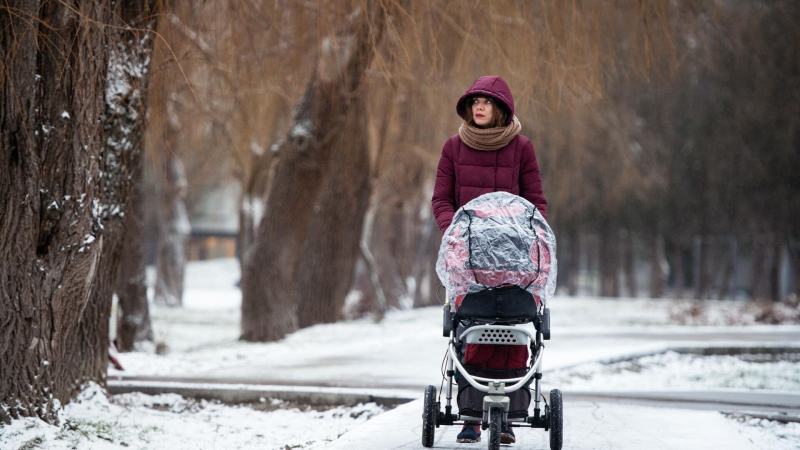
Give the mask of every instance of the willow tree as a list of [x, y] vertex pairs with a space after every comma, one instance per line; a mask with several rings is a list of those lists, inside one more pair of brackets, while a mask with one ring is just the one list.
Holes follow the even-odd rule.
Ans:
[[253, 248], [245, 264], [242, 282], [242, 339], [255, 341], [280, 339], [300, 326], [339, 319], [344, 296], [350, 285], [369, 196], [369, 155], [363, 117], [363, 76], [373, 57], [376, 43], [380, 41], [386, 20], [385, 11], [377, 1], [349, 9], [353, 13], [340, 22], [344, 25], [321, 38], [317, 62], [302, 99], [295, 109], [293, 126], [279, 149], [280, 158], [275, 168], [265, 206], [267, 214], [260, 224]]
[[146, 30], [135, 39], [126, 40], [127, 32], [151, 22], [152, 3], [144, 0], [67, 2], [61, 1], [14, 1], [0, 12], [0, 52], [2, 56], [0, 96], [0, 212], [0, 362], [0, 421], [22, 416], [37, 416], [55, 423], [59, 406], [69, 401], [86, 381], [104, 383], [106, 374], [110, 299], [115, 285], [123, 227], [119, 225], [128, 202], [131, 174], [128, 167], [137, 149], [143, 118], [143, 98], [131, 82], [146, 75], [149, 59], [139, 59], [148, 43]]

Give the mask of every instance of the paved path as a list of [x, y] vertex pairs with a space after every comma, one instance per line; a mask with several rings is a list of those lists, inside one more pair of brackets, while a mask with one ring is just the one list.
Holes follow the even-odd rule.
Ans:
[[[379, 324], [347, 323], [307, 330], [281, 343], [265, 345], [225, 344], [217, 352], [226, 356], [222, 363], [189, 372], [192, 376], [176, 378], [138, 377], [156, 383], [167, 381], [186, 383], [244, 383], [254, 385], [284, 385], [359, 388], [362, 392], [349, 392], [351, 400], [376, 390], [401, 389], [419, 395], [427, 384], [438, 384], [442, 377], [439, 371], [447, 340], [439, 335], [440, 315], [435, 314], [409, 313], [404, 321], [416, 323], [410, 328], [400, 319]], [[734, 450], [755, 448], [738, 431], [735, 423], [717, 412], [703, 409], [742, 410], [766, 402], [753, 397], [736, 405], [720, 405], [720, 398], [620, 398], [620, 394], [581, 393], [565, 391], [565, 449], [715, 449]], [[548, 371], [594, 361], [622, 360], [633, 356], [657, 353], [672, 348], [720, 346], [800, 346], [800, 326], [754, 326], [738, 328], [657, 326], [580, 326], [558, 327], [554, 326], [553, 340], [548, 342], [543, 366], [546, 380]], [[421, 403], [412, 402], [381, 415], [346, 434], [325, 448], [354, 450], [363, 449], [420, 448]], [[518, 444], [510, 448], [549, 449], [544, 430], [520, 429]], [[485, 448], [486, 443], [460, 446], [454, 442], [458, 429], [443, 427], [437, 430], [436, 448]], [[253, 391], [263, 390], [265, 395], [292, 388], [287, 386], [257, 387], [235, 392], [224, 386], [225, 394], [236, 397], [257, 395]], [[324, 400], [331, 390], [313, 393]], [[215, 356], [212, 350], [188, 354]], [[346, 341], [348, 345], [330, 345], [339, 341]], [[603, 319], [591, 323], [602, 325]]]
[[[226, 382], [256, 384], [281, 384], [367, 388], [422, 389], [429, 384], [437, 384], [441, 378], [440, 365], [446, 349], [447, 340], [438, 333], [438, 323], [431, 323], [430, 332], [411, 335], [398, 335], [395, 342], [371, 341], [369, 335], [362, 341], [332, 349], [324, 355], [298, 352], [285, 359], [267, 356], [261, 359], [249, 357], [239, 364], [234, 357], [226, 365], [174, 379], [195, 382]], [[581, 330], [573, 329], [553, 333], [553, 340], [545, 342], [547, 349], [543, 364], [545, 378], [548, 370], [564, 368], [595, 361], [609, 361], [662, 352], [671, 348], [722, 346], [800, 346], [800, 327], [778, 329], [766, 327], [747, 327], [738, 332], [716, 328], [704, 329], [700, 327], [651, 327], [646, 329], [621, 331], [617, 328], [587, 328]], [[110, 379], [135, 380], [169, 380], [169, 377], [125, 377], [110, 376]]]
[[[566, 401], [564, 407], [564, 448], [572, 450], [598, 450], [611, 449], [622, 450], [713, 449], [736, 450], [757, 450], [748, 440], [740, 435], [732, 421], [715, 412], [587, 402], [576, 402]], [[327, 450], [424, 449], [421, 444], [421, 422], [422, 402], [418, 400], [402, 406], [379, 416], [352, 430], [323, 448]], [[515, 445], [501, 447], [511, 449], [549, 449], [548, 434], [541, 429], [520, 429], [517, 433], [518, 439]], [[447, 449], [479, 449], [486, 448], [485, 440], [477, 444], [456, 444], [457, 427], [439, 427], [436, 431], [434, 448]]]

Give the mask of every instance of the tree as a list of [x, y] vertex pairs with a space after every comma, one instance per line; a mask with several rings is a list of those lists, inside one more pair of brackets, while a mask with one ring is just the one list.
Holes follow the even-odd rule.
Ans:
[[[120, 30], [141, 29], [153, 19], [153, 2], [139, 0], [116, 2], [95, 0], [75, 5], [56, 1], [18, 1], [0, 11], [2, 66], [0, 70], [0, 137], [2, 141], [0, 165], [0, 257], [4, 262], [0, 267], [0, 361], [0, 421], [22, 416], [37, 416], [54, 423], [60, 405], [69, 401], [88, 380], [104, 384], [107, 364], [108, 318], [119, 258], [121, 222], [126, 207], [131, 178], [127, 168], [136, 151], [144, 116], [141, 111], [145, 97], [128, 83], [131, 67], [141, 76], [147, 73], [148, 60], [139, 60], [120, 45]], [[145, 29], [132, 44], [138, 47], [149, 45]], [[138, 116], [130, 115], [133, 103]]]
[[150, 62], [155, 39], [148, 33], [156, 26], [156, 0], [146, 2], [123, 2], [120, 17], [127, 27], [113, 31], [115, 39], [111, 47], [106, 92], [106, 164], [103, 170], [107, 177], [103, 203], [121, 205], [120, 211], [107, 217], [105, 228], [113, 228], [113, 245], [107, 245], [101, 263], [104, 269], [102, 278], [108, 280], [95, 290], [98, 304], [109, 300], [113, 291], [117, 294], [121, 313], [118, 329], [118, 350], [131, 351], [137, 342], [153, 341], [145, 280], [144, 239], [143, 227], [144, 205], [143, 185], [144, 133], [148, 105], [150, 76]]
[[154, 301], [158, 304], [174, 307], [182, 305], [184, 281], [184, 271], [186, 255], [186, 242], [191, 230], [185, 203], [187, 184], [186, 176], [179, 157], [169, 152], [166, 158], [165, 174], [162, 185], [162, 203], [157, 262], [156, 268], [157, 274]]
[[137, 344], [145, 342], [153, 342], [154, 337], [149, 313], [145, 269], [143, 220], [144, 216], [144, 201], [141, 150], [137, 156], [136, 164], [132, 169], [134, 183], [125, 221], [124, 236], [116, 291], [119, 301], [121, 316], [117, 330], [117, 347], [119, 351], [130, 351], [135, 349]]
[[[364, 72], [371, 62], [375, 43], [380, 41], [385, 20], [384, 11], [377, 4], [367, 3], [365, 9], [358, 9], [345, 21], [346, 29], [323, 38], [317, 63], [302, 99], [295, 111], [293, 126], [279, 151], [280, 158], [275, 169], [265, 207], [267, 215], [261, 222], [251, 254], [245, 264], [242, 282], [242, 340], [258, 341], [280, 339], [300, 326], [320, 320], [335, 320], [340, 316], [342, 300], [351, 282], [364, 217], [369, 199], [369, 161], [364, 128], [359, 126], [363, 102], [359, 90]], [[331, 162], [343, 160], [355, 169], [337, 170]]]

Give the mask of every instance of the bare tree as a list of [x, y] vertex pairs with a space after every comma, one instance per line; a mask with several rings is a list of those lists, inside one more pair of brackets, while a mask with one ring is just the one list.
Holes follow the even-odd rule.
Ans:
[[[89, 1], [75, 5], [59, 2], [19, 1], [0, 12], [2, 66], [0, 128], [3, 149], [0, 153], [0, 206], [0, 255], [5, 263], [0, 268], [0, 361], [0, 420], [7, 422], [17, 416], [37, 416], [54, 423], [59, 405], [68, 402], [86, 381], [104, 382], [107, 363], [108, 317], [119, 256], [120, 220], [126, 206], [130, 179], [126, 167], [136, 152], [144, 115], [131, 116], [129, 107], [143, 105], [144, 97], [131, 83], [129, 69], [138, 69], [139, 76], [147, 73], [149, 59], [141, 60], [121, 43], [115, 31], [109, 32], [102, 24], [112, 24], [111, 30], [140, 29], [152, 18], [152, 4], [133, 0], [121, 2]], [[146, 33], [141, 33], [133, 47], [147, 46]]]
[[[280, 339], [303, 323], [309, 323], [326, 317], [333, 321], [340, 316], [342, 300], [350, 284], [368, 199], [369, 158], [365, 147], [365, 131], [358, 126], [363, 103], [359, 90], [364, 72], [372, 59], [375, 42], [379, 42], [385, 19], [383, 11], [378, 4], [366, 3], [366, 10], [357, 10], [348, 19], [344, 33], [328, 35], [322, 41], [318, 62], [301, 101], [295, 110], [294, 125], [280, 149], [281, 160], [277, 163], [265, 207], [269, 215], [261, 222], [252, 252], [246, 264], [242, 282], [242, 339], [255, 341]], [[335, 157], [340, 165], [334, 171], [330, 166]], [[300, 290], [314, 298], [302, 298]], [[356, 170], [348, 170], [348, 164]]]
[[141, 155], [132, 170], [133, 179], [135, 180], [125, 221], [123, 245], [116, 290], [119, 301], [118, 305], [121, 311], [121, 315], [117, 330], [117, 347], [119, 351], [130, 351], [135, 349], [139, 343], [153, 342], [154, 337], [149, 312], [145, 271], [144, 242], [144, 229], [143, 225], [144, 211], [144, 196], [142, 182], [143, 177]]
[[145, 280], [143, 217], [144, 207], [143, 183], [144, 133], [146, 122], [151, 72], [149, 65], [155, 40], [150, 32], [157, 24], [155, 0], [146, 2], [123, 2], [119, 13], [127, 27], [121, 30], [111, 51], [107, 91], [106, 132], [106, 165], [104, 169], [109, 179], [106, 190], [106, 203], [124, 205], [119, 214], [112, 214], [106, 227], [113, 226], [122, 230], [115, 233], [114, 246], [108, 245], [101, 262], [107, 269], [105, 277], [109, 279], [109, 286], [97, 290], [101, 301], [110, 299], [112, 289], [116, 291], [121, 312], [118, 330], [118, 348], [122, 351], [133, 350], [135, 343], [153, 340]]
[[184, 282], [184, 273], [186, 254], [186, 243], [191, 230], [185, 203], [187, 182], [184, 170], [178, 156], [173, 154], [167, 154], [165, 172], [162, 188], [162, 217], [158, 248], [157, 273], [154, 302], [162, 305], [175, 307], [182, 305]]

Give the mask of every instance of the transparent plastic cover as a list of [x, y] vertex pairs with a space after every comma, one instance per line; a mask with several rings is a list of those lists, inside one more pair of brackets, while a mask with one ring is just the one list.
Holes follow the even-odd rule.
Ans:
[[520, 286], [541, 299], [544, 304], [554, 295], [557, 275], [556, 240], [551, 228], [537, 209], [524, 198], [505, 192], [495, 192], [483, 195], [469, 202], [457, 211], [443, 237], [436, 265], [437, 274], [446, 290], [447, 300], [453, 306], [458, 306], [465, 295], [489, 288], [511, 285]]

